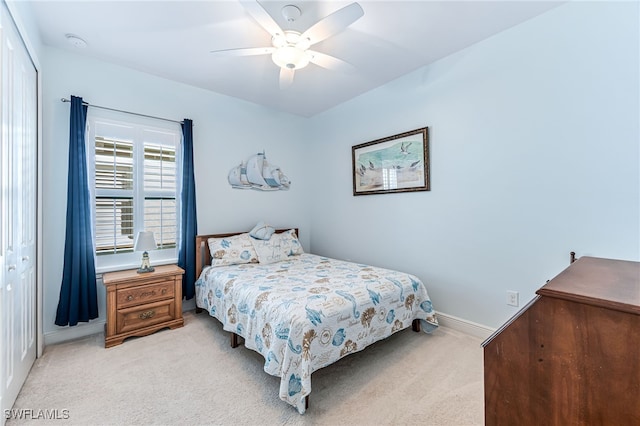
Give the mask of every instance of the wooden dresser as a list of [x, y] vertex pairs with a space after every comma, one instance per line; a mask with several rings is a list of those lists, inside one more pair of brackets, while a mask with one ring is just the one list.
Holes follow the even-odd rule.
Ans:
[[167, 327], [172, 329], [183, 326], [184, 322], [182, 315], [182, 276], [185, 271], [175, 265], [156, 266], [154, 272], [144, 273], [137, 273], [135, 269], [108, 273], [103, 274], [103, 283], [106, 289], [107, 321], [105, 327], [105, 347], [111, 347], [122, 343], [127, 337], [136, 336], [144, 336]]
[[589, 257], [582, 257], [537, 291], [537, 297], [483, 343], [484, 361], [485, 425], [500, 425], [640, 425], [640, 263]]

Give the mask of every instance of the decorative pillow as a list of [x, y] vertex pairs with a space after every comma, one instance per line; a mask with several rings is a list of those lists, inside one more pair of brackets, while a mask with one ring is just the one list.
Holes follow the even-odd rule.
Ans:
[[284, 260], [291, 256], [303, 253], [303, 249], [298, 240], [294, 229], [278, 234], [273, 234], [269, 240], [262, 240], [252, 239], [251, 241], [256, 251], [259, 262], [265, 264], [273, 263]]
[[270, 225], [265, 223], [261, 221], [249, 232], [249, 235], [254, 238], [261, 240], [268, 240], [272, 235], [275, 231], [275, 228]]
[[211, 266], [223, 266], [236, 264], [257, 263], [258, 259], [256, 252], [251, 241], [253, 240], [248, 233], [228, 237], [222, 238], [209, 238], [208, 243], [212, 259]]
[[293, 229], [284, 232], [280, 234], [280, 238], [284, 241], [284, 243], [289, 249], [289, 255], [296, 255], [303, 254], [304, 252], [303, 248], [300, 243], [297, 237], [296, 231]]

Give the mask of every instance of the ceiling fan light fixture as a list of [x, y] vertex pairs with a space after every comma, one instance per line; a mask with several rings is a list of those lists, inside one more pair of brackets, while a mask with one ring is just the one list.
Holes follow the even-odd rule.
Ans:
[[296, 47], [304, 51], [305, 50], [309, 49], [311, 46], [311, 42], [309, 38], [307, 38], [299, 37], [298, 41], [295, 43]]
[[309, 63], [310, 58], [308, 56], [305, 51], [300, 49], [295, 46], [285, 46], [277, 49], [272, 55], [272, 59], [275, 64], [282, 68], [297, 70], [306, 67]]
[[272, 43], [273, 47], [280, 48], [285, 46], [288, 44], [286, 36], [282, 34], [278, 33], [279, 34], [275, 34], [272, 38]]
[[[271, 35], [272, 47], [260, 47], [219, 50], [211, 52], [221, 56], [247, 56], [271, 54], [272, 60], [280, 68], [280, 87], [285, 88], [290, 86], [293, 80], [294, 71], [304, 68], [311, 62], [321, 67], [330, 69], [347, 68], [347, 63], [324, 53], [309, 50], [311, 46], [324, 40], [344, 30], [364, 14], [362, 7], [356, 2], [350, 4], [321, 19], [301, 33], [294, 29], [283, 30], [258, 0], [240, 0], [252, 18]], [[302, 11], [296, 5], [288, 4], [281, 8], [283, 16], [290, 25], [302, 15]]]

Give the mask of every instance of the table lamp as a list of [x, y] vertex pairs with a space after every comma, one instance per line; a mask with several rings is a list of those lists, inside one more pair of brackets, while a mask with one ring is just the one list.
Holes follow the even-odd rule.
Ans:
[[156, 250], [156, 244], [153, 232], [149, 231], [140, 231], [137, 236], [134, 247], [134, 251], [143, 251], [142, 262], [141, 266], [136, 272], [141, 273], [153, 272], [154, 268], [150, 264], [148, 250]]

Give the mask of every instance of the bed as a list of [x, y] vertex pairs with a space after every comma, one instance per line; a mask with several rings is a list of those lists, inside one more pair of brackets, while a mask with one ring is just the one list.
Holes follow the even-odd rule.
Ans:
[[304, 253], [297, 238], [297, 229], [279, 229], [267, 240], [254, 240], [246, 233], [230, 233], [197, 236], [196, 283], [196, 305], [198, 313], [204, 310], [221, 322], [225, 331], [231, 332], [231, 346], [236, 347], [242, 337], [246, 347], [260, 353], [265, 359], [264, 372], [280, 378], [279, 397], [303, 414], [308, 406], [312, 373], [395, 333], [411, 326], [414, 331], [430, 333], [439, 325], [425, 285], [416, 277], [406, 273]]

